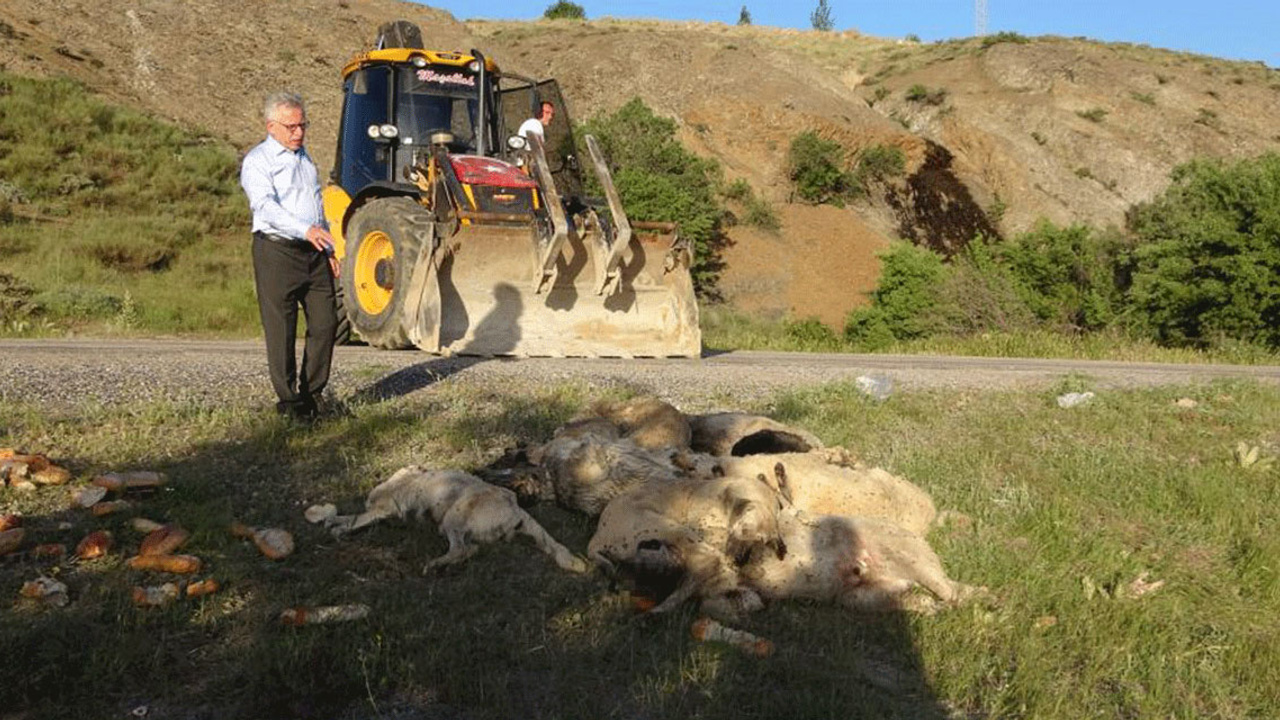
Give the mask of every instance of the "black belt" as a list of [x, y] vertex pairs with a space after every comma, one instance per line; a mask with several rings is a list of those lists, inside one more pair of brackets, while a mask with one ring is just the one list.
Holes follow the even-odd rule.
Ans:
[[309, 241], [299, 238], [295, 238], [271, 233], [267, 233], [260, 231], [253, 231], [253, 238], [270, 241], [288, 245], [305, 245], [310, 247]]

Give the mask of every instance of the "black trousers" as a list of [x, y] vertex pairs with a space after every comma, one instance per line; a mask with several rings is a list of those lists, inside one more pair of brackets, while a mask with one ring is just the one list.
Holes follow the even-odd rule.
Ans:
[[[257, 295], [265, 338], [271, 382], [279, 399], [277, 410], [297, 414], [313, 414], [320, 396], [328, 382], [337, 325], [334, 283], [326, 255], [304, 242], [278, 242], [255, 232], [252, 251]], [[295, 351], [298, 309], [300, 305], [304, 313], [306, 329], [301, 375], [297, 370]]]

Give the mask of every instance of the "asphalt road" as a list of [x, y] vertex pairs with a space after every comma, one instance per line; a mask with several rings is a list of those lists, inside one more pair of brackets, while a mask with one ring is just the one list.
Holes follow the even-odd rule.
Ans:
[[[691, 359], [444, 358], [415, 351], [385, 351], [351, 345], [336, 351], [332, 390], [343, 399], [361, 395], [385, 398], [427, 391], [438, 383], [475, 383], [496, 389], [581, 381], [591, 386], [627, 386], [683, 404], [708, 407], [767, 397], [780, 390], [869, 377], [888, 383], [894, 392], [934, 388], [991, 389], [1046, 386], [1068, 377], [1079, 378], [1091, 389], [1197, 383], [1222, 378], [1241, 378], [1280, 384], [1280, 366], [1141, 363], [1072, 360], [733, 351]], [[270, 394], [261, 341], [62, 339], [57, 340], [0, 340], [0, 400], [55, 403], [102, 402], [164, 398], [220, 401]]]

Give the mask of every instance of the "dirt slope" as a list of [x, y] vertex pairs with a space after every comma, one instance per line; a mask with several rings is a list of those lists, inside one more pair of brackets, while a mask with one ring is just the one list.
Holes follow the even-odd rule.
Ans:
[[[1010, 234], [1025, 230], [1043, 216], [1060, 223], [1120, 224], [1128, 207], [1158, 194], [1175, 164], [1202, 155], [1241, 157], [1280, 147], [1280, 73], [1260, 66], [1127, 45], [1047, 38], [1027, 43], [967, 41], [926, 45], [843, 33], [822, 33], [714, 24], [600, 20], [591, 22], [458, 22], [445, 12], [393, 0], [296, 0], [165, 2], [158, 0], [7, 0], [0, 8], [0, 61], [11, 73], [72, 75], [105, 95], [220, 136], [244, 150], [261, 136], [258, 102], [267, 90], [291, 86], [311, 99], [311, 149], [325, 171], [330, 166], [339, 100], [338, 75], [345, 60], [368, 45], [379, 22], [403, 17], [421, 24], [430, 45], [446, 49], [481, 48], [511, 71], [559, 78], [575, 119], [614, 109], [635, 96], [679, 123], [681, 139], [697, 152], [720, 159], [730, 178], [742, 177], [780, 210], [781, 235], [735, 227], [722, 287], [729, 301], [745, 309], [774, 315], [817, 316], [835, 326], [873, 285], [878, 266], [873, 254], [896, 236], [953, 249], [977, 232]], [[907, 176], [872, 188], [872, 197], [844, 210], [791, 203], [785, 156], [791, 137], [810, 128], [843, 144], [851, 155], [872, 144], [899, 146], [907, 156]], [[908, 90], [917, 85], [930, 93], [926, 100], [909, 100]]]

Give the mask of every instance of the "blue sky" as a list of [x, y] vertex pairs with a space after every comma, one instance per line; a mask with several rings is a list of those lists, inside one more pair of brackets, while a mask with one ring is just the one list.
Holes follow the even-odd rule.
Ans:
[[[988, 0], [988, 32], [1011, 31], [1027, 35], [1085, 36], [1100, 40], [1125, 41], [1240, 60], [1260, 60], [1280, 68], [1280, 0], [1081, 0], [1054, 2], [1043, 0]], [[900, 37], [913, 33], [926, 41], [974, 35], [974, 0], [828, 0], [837, 30], [854, 29], [873, 36]], [[590, 18], [606, 17], [717, 21], [736, 24], [744, 0], [631, 0], [607, 2], [588, 0], [579, 2]], [[554, 0], [508, 0], [481, 2], [462, 0], [429, 0], [423, 4], [447, 10], [457, 18], [528, 19], [539, 17]], [[818, 0], [744, 1], [756, 25], [810, 29], [809, 17]]]

